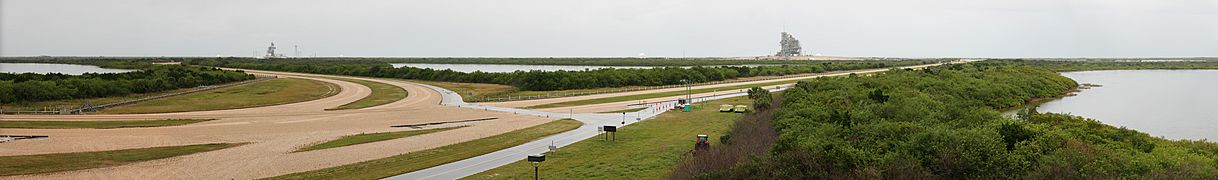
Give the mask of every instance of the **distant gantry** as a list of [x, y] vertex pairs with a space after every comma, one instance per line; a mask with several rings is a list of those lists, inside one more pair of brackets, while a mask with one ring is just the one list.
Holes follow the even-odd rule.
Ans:
[[264, 54], [264, 58], [279, 58], [286, 57], [282, 54], [274, 52], [276, 51], [276, 48], [273, 42], [272, 41], [269, 47], [268, 47], [265, 56]]
[[798, 40], [791, 34], [786, 32], [781, 32], [780, 51], [776, 52], [776, 56], [800, 56], [802, 50]]

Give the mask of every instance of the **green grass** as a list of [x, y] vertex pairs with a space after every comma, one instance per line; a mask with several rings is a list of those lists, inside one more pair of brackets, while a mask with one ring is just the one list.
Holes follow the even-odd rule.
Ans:
[[251, 83], [209, 91], [153, 100], [135, 104], [104, 109], [101, 113], [114, 114], [158, 113], [215, 110], [247, 108], [295, 103], [328, 97], [337, 93], [340, 89], [333, 84], [312, 80], [293, 78], [280, 78]]
[[[644, 99], [666, 97], [683, 95], [688, 92], [684, 90], [677, 90], [679, 91], [674, 91], [654, 93], [612, 97], [563, 102], [523, 107], [526, 109], [539, 109], [576, 106], [594, 104], [608, 103]], [[719, 91], [735, 91], [755, 87], [770, 86], [794, 83], [807, 80], [813, 79], [816, 77], [808, 77], [799, 79], [771, 82], [740, 85], [723, 87], [711, 88], [694, 89], [689, 92], [695, 94], [704, 93]], [[857, 71], [863, 71], [869, 69], [860, 69], [856, 70], [852, 70], [828, 72], [821, 74], [833, 74]], [[858, 73], [861, 74], [873, 74], [871, 73]], [[759, 77], [751, 77], [755, 79]]]
[[482, 83], [467, 83], [445, 82], [434, 81], [406, 80], [412, 82], [426, 84], [451, 90], [460, 93], [463, 99], [470, 101], [482, 98], [499, 98], [511, 96], [513, 97], [528, 96], [555, 94], [566, 94], [618, 90], [632, 88], [638, 88], [637, 86], [609, 88], [579, 89], [569, 90], [541, 91], [533, 91], [521, 90], [515, 87], [506, 85]]
[[213, 120], [215, 119], [166, 119], [164, 120], [131, 120], [109, 121], [0, 121], [0, 128], [12, 128], [35, 129], [71, 129], [75, 128], [96, 129], [130, 128], [135, 127], [150, 127], [173, 126], [190, 124]]
[[438, 132], [465, 127], [467, 126], [459, 126], [457, 127], [450, 127], [430, 129], [420, 130], [391, 132], [373, 133], [352, 135], [341, 137], [337, 139], [313, 145], [300, 149], [294, 152], [300, 152], [324, 149], [341, 147], [360, 144], [389, 140]]
[[72, 108], [78, 107], [83, 104], [100, 105], [120, 102], [165, 94], [183, 92], [195, 89], [196, 88], [185, 88], [181, 89], [171, 90], [152, 93], [136, 93], [123, 96], [102, 97], [96, 98], [72, 99], [19, 103], [11, 103], [7, 102], [0, 104], [0, 108], [9, 110], [22, 109], [27, 110], [47, 108], [54, 108], [61, 106]]
[[47, 154], [15, 156], [0, 156], [0, 176], [5, 176], [46, 173], [115, 166], [139, 162], [173, 157], [222, 149], [242, 145], [240, 144], [205, 144], [146, 148], [105, 151]]
[[[543, 95], [556, 94], [569, 94], [591, 92], [613, 91], [630, 89], [645, 88], [649, 86], [634, 86], [622, 87], [602, 88], [582, 89], [543, 91], [534, 91], [520, 90], [514, 87], [506, 85], [479, 83], [465, 83], [445, 82], [431, 81], [409, 80], [408, 81], [436, 86], [454, 91], [460, 93], [463, 99], [470, 101], [482, 98], [501, 98], [510, 96], [514, 97]], [[791, 76], [792, 77], [798, 75], [790, 75], [786, 76], [761, 76], [740, 78], [732, 80], [757, 80], [767, 78], [779, 78]]]
[[[750, 102], [747, 98], [739, 97], [712, 101], [703, 108], [690, 112], [671, 111], [664, 113], [653, 119], [619, 128], [616, 141], [604, 141], [598, 138], [587, 139], [546, 154], [547, 160], [540, 165], [541, 179], [664, 179], [676, 165], [693, 147], [695, 136], [699, 134], [709, 135], [713, 146], [719, 144], [718, 137], [725, 134], [733, 123], [743, 115], [739, 113], [720, 113], [714, 104], [746, 104]], [[521, 160], [516, 162], [464, 178], [465, 179], [533, 179], [533, 167], [528, 162]]]
[[544, 137], [578, 128], [583, 123], [573, 120], [565, 119], [489, 137], [426, 150], [408, 153], [380, 159], [311, 171], [301, 172], [274, 177], [266, 179], [377, 179], [415, 171], [473, 157], [518, 145]]
[[361, 108], [373, 107], [390, 103], [406, 98], [408, 96], [408, 92], [402, 88], [394, 85], [372, 81], [345, 78], [341, 78], [340, 80], [352, 82], [369, 87], [372, 91], [370, 95], [357, 101], [326, 110], [362, 109]]
[[600, 113], [615, 113], [632, 112], [636, 112], [647, 108], [645, 107], [643, 108], [635, 108], [620, 110], [613, 111], [599, 112]]
[[411, 82], [430, 85], [450, 90], [459, 93], [462, 97], [464, 99], [468, 100], [477, 97], [490, 97], [513, 92], [519, 91], [517, 88], [506, 85], [482, 83], [466, 83], [448, 82], [434, 81], [412, 80], [404, 80]]

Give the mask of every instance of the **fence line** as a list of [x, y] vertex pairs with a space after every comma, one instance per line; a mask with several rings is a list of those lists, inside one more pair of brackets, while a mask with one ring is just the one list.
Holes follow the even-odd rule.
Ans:
[[61, 107], [57, 108], [27, 108], [27, 110], [23, 110], [19, 109], [15, 110], [8, 110], [0, 109], [0, 114], [73, 114], [81, 114], [87, 111], [90, 112], [95, 112], [101, 109], [117, 106], [126, 105], [151, 100], [171, 97], [207, 91], [222, 88], [235, 86], [278, 78], [277, 76], [272, 76], [254, 75], [257, 77], [253, 80], [250, 80], [232, 83], [218, 85], [204, 86], [188, 91], [164, 94], [112, 103], [94, 106], [90, 105], [83, 105], [77, 108], [71, 109]]

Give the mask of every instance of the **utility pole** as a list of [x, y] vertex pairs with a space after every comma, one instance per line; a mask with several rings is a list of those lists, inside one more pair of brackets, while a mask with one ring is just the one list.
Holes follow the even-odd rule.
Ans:
[[686, 82], [687, 90], [687, 98], [686, 98], [689, 103], [692, 104], [692, 88], [690, 83]]

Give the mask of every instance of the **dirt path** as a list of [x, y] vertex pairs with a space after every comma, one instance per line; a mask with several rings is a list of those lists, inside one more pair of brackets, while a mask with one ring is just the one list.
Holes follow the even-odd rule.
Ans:
[[[410, 93], [407, 98], [380, 106], [354, 110], [328, 111], [323, 110], [358, 100], [370, 94], [368, 87], [353, 83], [325, 78], [334, 76], [257, 71], [248, 71], [256, 73], [270, 73], [297, 78], [313, 79], [337, 84], [343, 91], [334, 96], [307, 102], [255, 108], [227, 110], [158, 114], [61, 116], [57, 115], [29, 116], [4, 116], [2, 120], [78, 120], [123, 119], [215, 118], [219, 120], [181, 126], [145, 128], [103, 129], [4, 129], [4, 134], [49, 135], [49, 139], [0, 143], [0, 156], [111, 150], [209, 143], [250, 143], [239, 147], [120, 166], [35, 175], [5, 177], [1, 179], [253, 179], [355, 163], [487, 137], [541, 124], [556, 119], [439, 105], [441, 99], [458, 97], [447, 97], [428, 87], [403, 81], [350, 77], [343, 77], [386, 83], [402, 87]], [[500, 119], [473, 123], [471, 127], [386, 141], [297, 153], [289, 153], [299, 147], [352, 134], [407, 130], [388, 126], [395, 125], [475, 119], [495, 117]], [[502, 107], [519, 107], [579, 100], [683, 90], [683, 88], [665, 89], [526, 101], [481, 104]], [[571, 109], [581, 112], [596, 112], [620, 109], [637, 101], [628, 101], [575, 107], [542, 109], [551, 112], [566, 112]], [[772, 80], [701, 86], [695, 88], [719, 87], [789, 80]], [[668, 97], [645, 100], [651, 102], [674, 98]], [[854, 73], [878, 72], [883, 70], [862, 70]], [[616, 116], [606, 119], [616, 120]]]
[[[387, 157], [500, 134], [548, 122], [554, 119], [453, 107], [440, 106], [441, 95], [432, 89], [406, 82], [365, 78], [355, 78], [396, 85], [406, 89], [410, 95], [406, 98], [386, 105], [356, 110], [328, 111], [323, 110], [358, 100], [370, 94], [368, 87], [348, 82], [322, 78], [327, 76], [275, 72], [280, 75], [324, 81], [339, 85], [343, 91], [334, 96], [307, 102], [257, 108], [160, 114], [108, 115], [85, 115], [3, 116], [4, 120], [86, 120], [109, 119], [219, 118], [219, 120], [181, 126], [146, 128], [104, 129], [4, 129], [5, 134], [49, 135], [50, 139], [8, 142], [0, 144], [0, 156], [111, 150], [209, 143], [250, 143], [243, 146], [196, 154], [111, 167], [43, 174], [0, 178], [29, 179], [253, 179], [336, 166]], [[471, 127], [393, 140], [299, 153], [289, 153], [297, 148], [351, 134], [409, 130], [413, 129], [388, 127], [394, 125], [475, 119], [495, 117], [500, 119], [473, 123]]]

